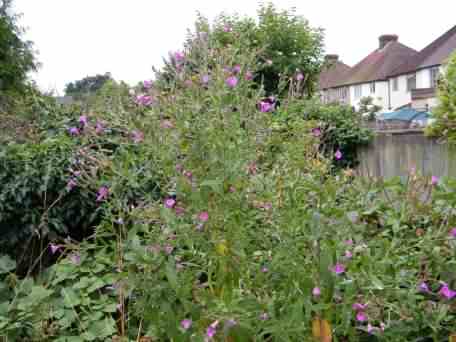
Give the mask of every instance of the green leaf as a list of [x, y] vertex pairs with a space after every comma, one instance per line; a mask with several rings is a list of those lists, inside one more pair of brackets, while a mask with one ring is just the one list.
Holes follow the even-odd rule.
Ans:
[[80, 304], [81, 303], [80, 298], [73, 289], [69, 288], [62, 288], [61, 292], [63, 299], [65, 307], [72, 308]]
[[16, 268], [16, 262], [13, 260], [7, 255], [2, 255], [4, 256], [0, 256], [0, 274], [3, 274], [8, 273], [12, 271]]

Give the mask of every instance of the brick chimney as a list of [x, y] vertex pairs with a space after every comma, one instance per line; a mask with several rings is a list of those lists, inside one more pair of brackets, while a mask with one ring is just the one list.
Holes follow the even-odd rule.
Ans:
[[338, 61], [339, 57], [339, 55], [335, 54], [329, 54], [325, 56], [325, 61], [330, 64], [334, 64]]
[[384, 34], [386, 35], [381, 35], [379, 38], [379, 48], [382, 49], [387, 43], [395, 41], [398, 41], [398, 35], [390, 34]]

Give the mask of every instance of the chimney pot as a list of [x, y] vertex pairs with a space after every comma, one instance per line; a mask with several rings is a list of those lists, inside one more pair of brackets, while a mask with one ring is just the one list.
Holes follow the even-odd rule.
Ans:
[[381, 35], [379, 38], [379, 47], [380, 49], [384, 48], [387, 43], [394, 41], [398, 41], [398, 35], [392, 34], [384, 34], [386, 35]]

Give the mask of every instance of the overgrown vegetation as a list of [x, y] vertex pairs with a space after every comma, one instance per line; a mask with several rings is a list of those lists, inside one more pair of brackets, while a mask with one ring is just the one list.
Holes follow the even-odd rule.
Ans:
[[[455, 306], [456, 184], [454, 180], [427, 179], [411, 172], [406, 182], [396, 178], [387, 182], [359, 178], [351, 168], [337, 169], [356, 163], [353, 155], [356, 145], [368, 141], [370, 132], [359, 127], [360, 116], [349, 108], [304, 100], [301, 93], [292, 91], [272, 100], [252, 75], [259, 75], [263, 66], [257, 63], [264, 49], [244, 49], [244, 42], [249, 40], [250, 30], [227, 30], [222, 33], [237, 39], [220, 40], [213, 37], [220, 33], [218, 21], [214, 27], [197, 28], [194, 37], [204, 36], [213, 43], [195, 45], [194, 50], [173, 55], [165, 73], [156, 83], [146, 81], [129, 95], [115, 85], [100, 90], [95, 112], [57, 111], [41, 120], [38, 143], [3, 147], [1, 171], [7, 187], [1, 187], [0, 227], [7, 217], [16, 228], [7, 232], [21, 240], [36, 238], [36, 256], [30, 268], [14, 272], [18, 266], [13, 254], [0, 256], [0, 332], [14, 341], [251, 341], [445, 341], [456, 331]], [[283, 76], [292, 90], [301, 81]], [[34, 200], [25, 210], [20, 206]]]

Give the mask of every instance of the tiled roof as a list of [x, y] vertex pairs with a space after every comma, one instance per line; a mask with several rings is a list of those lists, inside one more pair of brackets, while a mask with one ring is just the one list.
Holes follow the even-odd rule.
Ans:
[[406, 61], [392, 72], [389, 76], [395, 76], [410, 73], [418, 69], [442, 64], [456, 48], [456, 26], [455, 26], [427, 46], [414, 57]]
[[386, 80], [389, 75], [406, 59], [410, 59], [417, 54], [417, 51], [394, 40], [385, 44], [385, 46], [374, 51], [352, 68], [349, 74], [344, 79], [340, 80], [339, 85], [345, 85], [363, 83], [381, 80]]
[[326, 89], [334, 87], [338, 85], [342, 79], [344, 79], [351, 69], [351, 67], [340, 61], [336, 61], [331, 64], [325, 67], [324, 68], [319, 77], [319, 89]]

